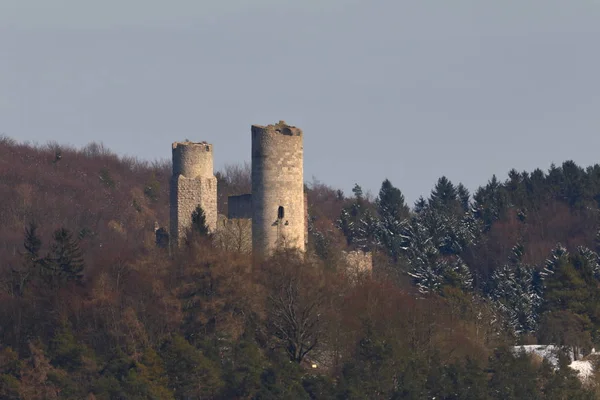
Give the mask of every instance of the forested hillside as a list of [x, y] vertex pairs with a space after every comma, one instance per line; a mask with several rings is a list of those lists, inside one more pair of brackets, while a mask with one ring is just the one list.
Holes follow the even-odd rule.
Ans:
[[[41, 146], [24, 145], [5, 137], [0, 139], [0, 399], [546, 399], [592, 399], [600, 397], [600, 375], [583, 384], [568, 366], [567, 353], [584, 355], [600, 344], [600, 235], [600, 165], [585, 168], [568, 161], [547, 171], [510, 172], [505, 182], [492, 177], [471, 195], [464, 186], [441, 177], [415, 205], [407, 205], [400, 189], [382, 176], [381, 191], [372, 199], [357, 184], [351, 196], [317, 181], [308, 184], [310, 257], [299, 259], [294, 253], [282, 252], [267, 260], [251, 260], [248, 256], [219, 248], [202, 228], [191, 231], [189, 241], [176, 253], [155, 245], [155, 224], [167, 227], [170, 164], [119, 157], [97, 143], [78, 150], [53, 143]], [[249, 192], [249, 165], [239, 164], [218, 172], [220, 213], [225, 211], [227, 195]], [[374, 276], [352, 277], [346, 270], [342, 253], [354, 248], [374, 252]], [[512, 345], [537, 343], [563, 346], [558, 369], [547, 361], [513, 353]]]

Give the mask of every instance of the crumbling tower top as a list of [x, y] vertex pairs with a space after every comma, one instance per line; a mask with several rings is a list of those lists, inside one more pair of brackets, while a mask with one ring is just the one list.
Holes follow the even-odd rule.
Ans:
[[276, 248], [281, 247], [294, 248], [304, 251], [305, 247], [305, 229], [306, 225], [305, 216], [303, 166], [303, 133], [301, 129], [288, 125], [283, 120], [275, 124], [265, 126], [252, 124], [252, 233], [253, 251], [255, 255], [268, 255]]
[[173, 176], [182, 175], [188, 178], [207, 177], [211, 177], [214, 175], [213, 170], [213, 145], [206, 142], [194, 142], [186, 141], [184, 142], [175, 142], [172, 144]]
[[259, 125], [252, 125], [251, 129], [253, 134], [260, 133], [267, 133], [276, 134], [276, 133], [289, 136], [302, 136], [303, 134], [301, 129], [294, 126], [287, 125], [285, 121], [282, 120], [277, 123], [265, 126]]

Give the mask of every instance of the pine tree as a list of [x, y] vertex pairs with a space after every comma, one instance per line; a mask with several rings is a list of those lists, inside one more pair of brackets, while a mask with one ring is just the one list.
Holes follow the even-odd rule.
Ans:
[[25, 229], [24, 244], [25, 252], [21, 253], [22, 259], [22, 267], [12, 270], [13, 279], [15, 292], [19, 295], [23, 295], [26, 287], [28, 284], [34, 277], [41, 263], [40, 253], [42, 242], [37, 233], [37, 225], [35, 222], [31, 221]]
[[208, 236], [209, 232], [206, 222], [206, 218], [205, 213], [201, 206], [199, 204], [192, 214], [192, 231], [202, 236]]
[[470, 211], [470, 194], [467, 188], [461, 183], [459, 183], [457, 187], [457, 195], [462, 209], [465, 213]]
[[567, 202], [572, 207], [580, 207], [584, 205], [585, 187], [585, 171], [572, 161], [565, 161], [562, 166], [562, 181], [560, 193], [561, 199]]
[[33, 260], [39, 259], [39, 252], [41, 248], [42, 242], [37, 233], [37, 227], [36, 223], [32, 221], [25, 229], [25, 235], [24, 246], [28, 256]]
[[480, 187], [475, 193], [474, 198], [475, 217], [482, 222], [484, 231], [488, 231], [491, 227], [493, 223], [503, 217], [508, 207], [508, 200], [505, 188], [497, 179], [495, 174], [485, 187]]
[[410, 264], [410, 269], [408, 273], [412, 278], [414, 283], [422, 293], [438, 292], [446, 285], [468, 290], [472, 289], [473, 277], [467, 265], [457, 256], [443, 256], [440, 251], [439, 244], [425, 225], [420, 222], [421, 215], [403, 223], [402, 240], [402, 248]]
[[341, 229], [347, 241], [348, 245], [356, 247], [368, 251], [376, 240], [378, 221], [369, 208], [367, 200], [363, 196], [363, 190], [357, 183], [353, 189], [355, 197], [352, 202], [342, 209], [340, 216], [337, 222], [338, 227]]
[[356, 199], [357, 200], [359, 201], [364, 199], [362, 187], [356, 183], [352, 190], [353, 193]]
[[522, 259], [524, 247], [520, 242], [512, 248], [512, 253], [509, 257], [509, 263], [497, 268], [492, 275], [491, 280], [491, 285], [490, 296], [504, 315], [515, 334], [520, 334], [535, 331], [537, 327], [539, 318], [539, 311], [542, 299], [536, 283], [536, 275], [534, 267], [522, 264]]
[[376, 203], [378, 212], [382, 220], [395, 220], [400, 221], [407, 218], [409, 214], [409, 209], [405, 202], [405, 198], [401, 191], [397, 188], [386, 178], [382, 183]]
[[382, 184], [376, 203], [377, 209], [379, 216], [379, 223], [377, 229], [377, 238], [379, 245], [383, 247], [393, 260], [397, 261], [401, 251], [401, 241], [402, 221], [409, 217], [409, 209], [405, 202], [404, 197], [400, 190], [394, 187], [387, 178]]
[[415, 202], [414, 207], [414, 211], [418, 214], [425, 210], [427, 206], [427, 203], [423, 196], [420, 196]]
[[80, 283], [83, 276], [84, 263], [81, 251], [77, 242], [73, 237], [70, 231], [64, 228], [60, 228], [54, 232], [53, 237], [54, 242], [51, 247], [50, 252], [43, 261], [43, 269], [48, 280], [54, 285], [61, 285], [68, 282], [73, 282]]
[[458, 192], [456, 187], [443, 175], [437, 182], [431, 193], [429, 200], [429, 205], [438, 210], [442, 210], [450, 212], [455, 212], [458, 204]]
[[550, 256], [545, 262], [545, 266], [542, 272], [542, 277], [544, 280], [549, 277], [555, 274], [560, 262], [568, 258], [569, 254], [566, 248], [561, 244], [559, 242], [551, 252]]

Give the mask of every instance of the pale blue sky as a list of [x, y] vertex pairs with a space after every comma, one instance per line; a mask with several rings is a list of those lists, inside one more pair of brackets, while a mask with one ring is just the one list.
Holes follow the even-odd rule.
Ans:
[[0, 0], [0, 132], [15, 138], [43, 143], [53, 140], [78, 146], [99, 140], [117, 152], [149, 159], [170, 157], [170, 142], [187, 138], [212, 142], [215, 146], [216, 166], [250, 160], [250, 124], [269, 124], [282, 119], [305, 130], [305, 176], [309, 182], [313, 176], [348, 193], [355, 181], [375, 194], [386, 176], [402, 190], [411, 204], [420, 194], [427, 195], [441, 174], [474, 189], [495, 174], [504, 179], [510, 168], [530, 170], [571, 159], [584, 166], [600, 161], [598, 126], [600, 115], [600, 0], [366, 0], [217, 0], [211, 1], [193, 0]]

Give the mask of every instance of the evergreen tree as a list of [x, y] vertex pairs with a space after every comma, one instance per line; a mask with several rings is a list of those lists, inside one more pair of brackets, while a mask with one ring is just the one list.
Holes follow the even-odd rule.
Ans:
[[418, 214], [425, 210], [427, 206], [427, 203], [423, 196], [420, 196], [415, 202], [414, 207], [414, 211]]
[[490, 370], [492, 374], [489, 384], [491, 398], [497, 400], [507, 400], [538, 399], [540, 398], [537, 386], [537, 371], [529, 356], [524, 351], [515, 356], [509, 348], [503, 347], [495, 350], [490, 360]]
[[378, 212], [382, 220], [393, 220], [400, 221], [407, 218], [409, 214], [409, 209], [405, 202], [404, 196], [400, 190], [392, 185], [392, 184], [387, 178], [382, 183], [376, 203]]
[[37, 226], [35, 222], [31, 221], [25, 229], [24, 245], [25, 252], [21, 254], [23, 262], [21, 267], [12, 270], [14, 290], [18, 295], [22, 296], [28, 283], [33, 279], [41, 263], [40, 252], [42, 244], [41, 238], [37, 235]]
[[551, 252], [550, 257], [545, 261], [545, 265], [543, 269], [542, 276], [545, 280], [555, 274], [562, 260], [564, 262], [569, 256], [567, 249], [561, 244], [559, 242]]
[[482, 222], [484, 231], [488, 231], [494, 222], [502, 218], [509, 206], [506, 190], [502, 184], [497, 179], [495, 174], [485, 187], [481, 187], [475, 192], [474, 199], [475, 217]]
[[465, 213], [470, 211], [470, 194], [467, 188], [461, 183], [457, 186], [457, 194], [459, 202], [462, 208], [462, 209]]
[[379, 225], [377, 229], [377, 236], [378, 242], [395, 261], [397, 261], [401, 251], [401, 241], [402, 221], [409, 217], [409, 209], [400, 190], [394, 187], [387, 178], [382, 184], [376, 203], [377, 209], [379, 216]]
[[585, 389], [578, 377], [576, 371], [569, 366], [571, 360], [569, 356], [563, 352], [559, 352], [558, 357], [558, 370], [546, 369], [543, 375], [544, 380], [543, 393], [544, 398], [551, 399], [590, 400], [595, 398], [592, 392]]
[[26, 253], [33, 262], [39, 259], [39, 252], [41, 248], [42, 242], [37, 233], [37, 226], [35, 222], [31, 221], [25, 229], [25, 236], [24, 245]]
[[545, 199], [545, 190], [546, 182], [545, 184], [546, 177], [543, 171], [538, 168], [533, 171], [529, 176], [524, 176], [523, 180], [526, 192], [529, 200], [527, 208], [531, 210], [535, 210], [539, 209], [542, 205]]
[[169, 379], [169, 387], [175, 395], [175, 399], [190, 399], [215, 398], [217, 394], [224, 384], [221, 377], [221, 372], [218, 364], [204, 355], [201, 351], [192, 345], [182, 337], [178, 335], [175, 335], [163, 345], [160, 353], [161, 357], [164, 361], [165, 370]]
[[370, 210], [368, 202], [363, 196], [363, 190], [357, 183], [353, 189], [355, 196], [351, 203], [342, 209], [340, 216], [337, 222], [338, 227], [341, 229], [347, 241], [348, 245], [356, 247], [365, 250], [369, 250], [372, 246], [376, 239], [378, 223], [377, 219]]
[[84, 263], [81, 251], [77, 242], [73, 237], [70, 231], [64, 228], [60, 228], [54, 232], [53, 237], [54, 243], [51, 245], [50, 252], [43, 261], [43, 269], [48, 280], [54, 285], [61, 285], [68, 282], [73, 282], [80, 283], [83, 276]]
[[435, 209], [448, 212], [456, 212], [458, 203], [458, 189], [443, 175], [437, 182], [431, 193], [429, 200], [429, 205]]
[[467, 265], [457, 256], [443, 256], [440, 251], [439, 245], [428, 229], [419, 219], [420, 216], [405, 222], [402, 234], [403, 244], [403, 249], [410, 265], [409, 275], [422, 293], [439, 292], [446, 285], [458, 287], [464, 290], [471, 290], [473, 282], [473, 277]]
[[571, 207], [576, 208], [583, 206], [585, 202], [585, 191], [586, 179], [585, 172], [582, 168], [578, 166], [572, 161], [565, 161], [562, 166], [562, 182], [560, 194], [561, 199], [567, 202]]
[[587, 347], [590, 339], [597, 340], [600, 324], [600, 295], [598, 291], [598, 256], [589, 249], [582, 247], [572, 254], [563, 247], [559, 243], [552, 251], [543, 271], [544, 299], [542, 306], [544, 313], [544, 329], [540, 329], [540, 334], [547, 339], [551, 337], [565, 345], [577, 347]]
[[195, 209], [192, 214], [192, 231], [202, 236], [208, 236], [209, 232], [206, 222], [206, 218], [205, 213], [202, 207], [199, 204]]
[[364, 199], [362, 187], [356, 183], [355, 184], [352, 190], [352, 191], [357, 201], [363, 200]]
[[490, 296], [504, 315], [515, 334], [520, 334], [535, 331], [537, 327], [539, 316], [539, 309], [541, 305], [542, 298], [538, 292], [535, 282], [535, 269], [522, 263], [523, 247], [520, 243], [513, 247], [512, 255], [509, 258], [510, 262], [496, 269], [492, 275]]

